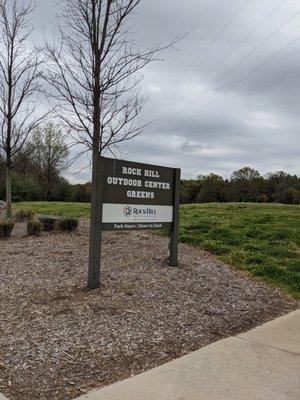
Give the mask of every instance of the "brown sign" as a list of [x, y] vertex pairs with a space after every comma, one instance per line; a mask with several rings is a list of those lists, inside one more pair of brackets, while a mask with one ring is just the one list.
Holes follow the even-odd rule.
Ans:
[[108, 230], [158, 229], [166, 228], [170, 228], [173, 221], [174, 207], [173, 209], [175, 190], [175, 169], [147, 164], [138, 163], [107, 158], [103, 158], [103, 212], [102, 217], [103, 229]]
[[123, 203], [159, 205], [173, 205], [174, 197], [174, 169], [170, 168], [126, 161], [104, 158], [104, 175], [103, 198], [103, 203]]
[[99, 156], [94, 162], [92, 193], [92, 211], [90, 243], [90, 252], [88, 278], [88, 287], [93, 290], [99, 286], [100, 276], [101, 242], [102, 230], [125, 230], [148, 229], [157, 229], [168, 228], [170, 241], [169, 246], [169, 266], [178, 266], [178, 244], [179, 210], [180, 170], [166, 167], [107, 158]]

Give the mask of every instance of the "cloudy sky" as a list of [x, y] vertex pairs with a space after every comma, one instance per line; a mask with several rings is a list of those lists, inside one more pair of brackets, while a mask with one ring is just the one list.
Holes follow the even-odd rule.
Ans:
[[[150, 0], [143, 0], [138, 13], [131, 19], [138, 44], [143, 47], [167, 43], [177, 37], [186, 35], [175, 47], [163, 53], [163, 61], [153, 63], [144, 70], [143, 94], [148, 100], [143, 110], [142, 122], [152, 121], [141, 136], [123, 146], [122, 151], [123, 158], [131, 160], [177, 167], [181, 168], [185, 179], [213, 172], [228, 178], [232, 171], [248, 165], [263, 172], [282, 170], [292, 173], [300, 174], [300, 115], [300, 5], [299, 0]], [[35, 17], [35, 25], [50, 35], [53, 29], [53, 17], [57, 11], [56, 0], [37, 0], [38, 6]], [[68, 173], [68, 179], [75, 181], [85, 181], [90, 179], [89, 167], [73, 177], [73, 174], [88, 164], [87, 158], [81, 158]]]

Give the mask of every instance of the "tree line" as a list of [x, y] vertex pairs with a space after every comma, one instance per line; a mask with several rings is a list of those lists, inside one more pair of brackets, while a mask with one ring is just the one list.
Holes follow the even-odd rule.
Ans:
[[181, 203], [194, 203], [198, 202], [202, 203], [213, 202], [254, 202], [265, 203], [274, 202], [288, 204], [300, 204], [300, 178], [296, 175], [292, 175], [282, 171], [268, 173], [263, 176], [256, 170], [246, 166], [232, 173], [230, 179], [225, 179], [218, 175], [212, 173], [208, 175], [200, 175], [197, 179], [189, 180], [183, 180], [181, 184]]
[[[21, 201], [54, 201], [77, 202], [91, 202], [91, 181], [84, 184], [72, 184], [62, 176], [70, 165], [70, 153], [64, 136], [59, 125], [50, 122], [34, 129], [32, 136], [15, 160], [16, 166], [12, 174], [12, 200], [16, 202]], [[300, 178], [282, 171], [269, 173], [263, 176], [257, 171], [249, 167], [245, 167], [233, 172], [230, 179], [225, 179], [217, 174], [200, 175], [197, 179], [181, 180], [181, 203], [234, 202], [258, 202], [262, 203], [273, 202], [289, 204], [300, 204]], [[4, 168], [0, 168], [0, 199], [5, 198], [5, 179]]]

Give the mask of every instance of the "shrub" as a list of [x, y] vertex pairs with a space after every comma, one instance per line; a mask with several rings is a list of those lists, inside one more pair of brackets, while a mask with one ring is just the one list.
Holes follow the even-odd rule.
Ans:
[[29, 209], [21, 209], [17, 211], [14, 217], [15, 221], [18, 222], [29, 221], [33, 219], [34, 215], [34, 211]]
[[13, 231], [14, 223], [11, 221], [0, 221], [0, 238], [9, 238], [11, 235], [12, 229]]
[[43, 228], [42, 222], [34, 220], [30, 220], [28, 221], [27, 222], [27, 234], [31, 236], [39, 236]]
[[53, 231], [55, 227], [55, 223], [57, 222], [58, 218], [54, 216], [50, 216], [42, 215], [38, 217], [39, 220], [42, 224], [44, 232], [45, 231]]
[[79, 223], [78, 219], [74, 218], [64, 218], [57, 221], [57, 228], [62, 231], [70, 231], [68, 232], [75, 231], [78, 227], [78, 223]]

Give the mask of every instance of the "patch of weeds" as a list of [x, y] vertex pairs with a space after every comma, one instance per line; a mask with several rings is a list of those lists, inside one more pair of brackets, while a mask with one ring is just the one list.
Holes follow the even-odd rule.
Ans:
[[31, 220], [27, 221], [27, 234], [30, 236], [39, 236], [43, 229], [43, 226], [41, 222], [39, 221], [34, 220]]
[[2, 220], [4, 221], [0, 221], [0, 238], [3, 239], [8, 239], [11, 235], [14, 225], [14, 224], [12, 221], [8, 220]]
[[267, 247], [265, 243], [261, 241], [257, 241], [251, 240], [250, 241], [246, 239], [245, 243], [243, 245], [243, 249], [248, 251], [251, 252], [266, 252]]
[[34, 217], [34, 211], [30, 209], [20, 209], [15, 213], [14, 218], [14, 220], [17, 222], [21, 222], [28, 221], [32, 220]]
[[61, 218], [63, 219], [59, 219], [56, 223], [56, 227], [60, 230], [63, 231], [71, 232], [77, 230], [79, 222], [80, 221], [76, 218]]
[[179, 234], [179, 240], [184, 243], [190, 243], [188, 244], [198, 245], [202, 243], [203, 239], [200, 235], [196, 235], [190, 232], [185, 231], [181, 231]]
[[221, 255], [226, 254], [230, 252], [230, 247], [229, 247], [225, 245], [221, 242], [219, 241], [209, 240], [205, 240], [202, 245], [204, 249], [207, 249], [205, 250], [215, 253], [213, 254]]
[[245, 232], [245, 236], [251, 238], [255, 239], [256, 238], [260, 237], [261, 233], [261, 228], [258, 228], [254, 226], [251, 226], [247, 228]]
[[275, 266], [266, 265], [264, 266], [260, 266], [252, 270], [252, 274], [258, 277], [262, 277], [266, 280], [272, 283], [285, 288], [289, 288], [298, 298], [300, 290], [300, 277], [288, 271]]
[[233, 248], [226, 256], [226, 258], [223, 258], [223, 260], [230, 264], [235, 266], [239, 268], [246, 269], [247, 265], [246, 261], [248, 256], [249, 256], [249, 253], [240, 248]]
[[186, 225], [185, 228], [187, 230], [194, 231], [198, 231], [203, 233], [207, 233], [210, 229], [211, 227], [211, 223], [208, 221], [201, 221], [201, 220], [195, 223]]
[[272, 216], [270, 215], [261, 215], [263, 216], [259, 216], [255, 218], [253, 222], [256, 224], [266, 224], [271, 222], [272, 220]]
[[219, 227], [220, 228], [215, 228], [210, 231], [211, 236], [217, 238], [225, 238], [231, 235], [231, 231], [227, 228]]
[[259, 254], [253, 253], [246, 257], [245, 262], [247, 264], [256, 264], [261, 265], [265, 262], [266, 256]]
[[288, 271], [298, 273], [300, 273], [300, 259], [298, 258], [299, 259], [289, 260], [287, 263], [287, 267], [286, 267]]
[[49, 232], [54, 230], [55, 228], [56, 220], [57, 222], [58, 218], [54, 216], [42, 215], [41, 215], [38, 217], [40, 222], [41, 222], [43, 226], [43, 230]]
[[287, 239], [290, 237], [290, 233], [288, 231], [284, 230], [275, 230], [277, 231], [266, 232], [265, 234], [265, 238], [269, 240], [278, 241], [282, 241]]
[[211, 237], [216, 240], [224, 242], [227, 245], [233, 246], [241, 243], [244, 241], [242, 236], [236, 233], [228, 228], [214, 228], [209, 232]]
[[293, 257], [294, 254], [292, 250], [287, 246], [284, 246], [281, 242], [276, 246], [271, 246], [267, 249], [266, 253], [274, 257], [287, 258]]

